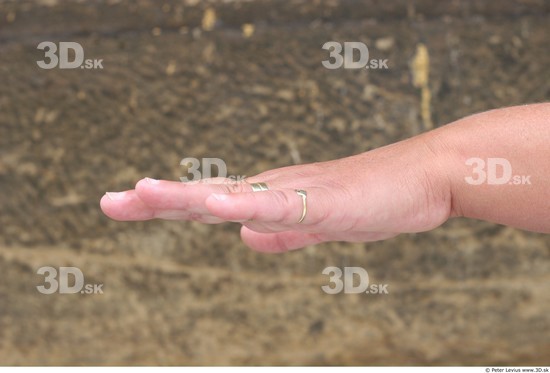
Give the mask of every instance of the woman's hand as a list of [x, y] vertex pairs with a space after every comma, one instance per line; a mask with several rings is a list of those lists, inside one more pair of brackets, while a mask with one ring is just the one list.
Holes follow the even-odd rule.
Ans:
[[[143, 220], [155, 218], [201, 221], [205, 223], [238, 222], [243, 225], [241, 235], [246, 244], [259, 251], [279, 252], [327, 241], [371, 241], [387, 239], [400, 233], [425, 231], [435, 228], [452, 216], [462, 216], [485, 220], [550, 234], [550, 104], [535, 104], [495, 110], [471, 116], [419, 136], [362, 154], [334, 161], [289, 167], [268, 171], [248, 179], [246, 183], [231, 183], [227, 180], [211, 179], [192, 184], [144, 179], [137, 183], [135, 190], [119, 193], [108, 193], [101, 201], [102, 210], [116, 220]], [[488, 182], [484, 161], [498, 159], [507, 163], [509, 174], [520, 181]], [[305, 190], [307, 194], [307, 213], [302, 223], [303, 201], [295, 190]], [[269, 191], [252, 192], [250, 183], [267, 182]], [[471, 183], [472, 176], [476, 176], [480, 182]], [[472, 168], [472, 159], [476, 159], [476, 167]]]
[[[244, 242], [253, 249], [266, 252], [283, 252], [326, 241], [366, 242], [386, 239], [405, 232], [418, 232], [433, 229], [447, 220], [451, 213], [451, 190], [441, 154], [437, 154], [438, 145], [433, 136], [426, 134], [362, 154], [334, 161], [287, 167], [268, 171], [239, 182], [218, 178], [188, 183], [147, 179], [140, 180], [134, 189], [120, 193], [109, 193], [101, 199], [101, 207], [106, 214], [115, 220], [144, 220], [156, 218], [176, 220], [192, 220], [212, 224], [228, 221], [242, 223], [241, 235]], [[307, 213], [303, 221], [299, 223], [303, 209], [302, 197], [296, 193], [297, 188], [307, 192]], [[250, 183], [264, 182], [269, 186], [269, 191], [253, 192]]]

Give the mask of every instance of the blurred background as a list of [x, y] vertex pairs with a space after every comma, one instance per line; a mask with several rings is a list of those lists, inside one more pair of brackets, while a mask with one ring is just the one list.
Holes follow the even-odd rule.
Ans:
[[[5, 364], [238, 364], [319, 365], [482, 364], [550, 365], [550, 237], [483, 222], [456, 219], [429, 233], [405, 235], [383, 242], [364, 244], [329, 243], [282, 255], [253, 253], [240, 242], [237, 224], [210, 226], [189, 222], [114, 222], [100, 213], [99, 201], [104, 192], [131, 189], [143, 176], [173, 180], [188, 174], [179, 163], [184, 157], [224, 159], [231, 175], [252, 175], [271, 168], [344, 157], [404, 139], [472, 113], [505, 106], [544, 101], [550, 98], [550, 2], [539, 0], [293, 1], [106, 1], [0, 1], [0, 363]], [[329, 281], [321, 272], [326, 266], [355, 266], [367, 269], [372, 283], [387, 283], [389, 294], [327, 295], [320, 288]], [[365, 42], [373, 59], [388, 59], [388, 70], [325, 69], [320, 62], [329, 57], [321, 45], [332, 40]], [[75, 266], [83, 271], [87, 283], [103, 283], [103, 294], [40, 294], [35, 287], [45, 282], [36, 272], [42, 266]], [[37, 64], [45, 55], [36, 46], [43, 41], [80, 43], [87, 59], [102, 59], [102, 69], [40, 69]]]

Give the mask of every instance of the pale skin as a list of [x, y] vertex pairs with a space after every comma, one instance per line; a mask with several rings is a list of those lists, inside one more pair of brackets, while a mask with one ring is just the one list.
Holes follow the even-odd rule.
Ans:
[[[186, 183], [145, 178], [136, 183], [135, 189], [117, 193], [107, 193], [101, 200], [101, 209], [114, 220], [131, 221], [155, 219], [192, 220], [210, 224], [233, 221], [242, 224], [241, 237], [246, 245], [261, 252], [284, 252], [327, 241], [367, 242], [388, 239], [401, 233], [422, 232], [434, 229], [453, 217], [465, 217], [489, 221], [535, 232], [550, 233], [550, 104], [545, 103], [499, 109], [473, 115], [409, 139], [357, 155], [332, 161], [286, 167], [267, 171], [238, 183], [220, 179], [204, 180], [200, 183]], [[514, 175], [528, 176], [529, 183], [493, 185], [486, 183], [471, 185], [464, 178], [476, 176], [472, 166], [465, 163], [470, 158], [503, 158], [510, 162]], [[307, 215], [302, 223], [298, 223], [302, 213], [302, 200], [294, 189], [307, 190]], [[266, 182], [270, 191], [252, 192], [250, 183]]]

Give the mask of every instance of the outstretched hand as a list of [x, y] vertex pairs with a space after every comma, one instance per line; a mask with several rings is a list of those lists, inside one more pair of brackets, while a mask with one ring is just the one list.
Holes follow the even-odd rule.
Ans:
[[[191, 220], [209, 224], [236, 222], [242, 224], [241, 237], [249, 247], [262, 252], [283, 252], [326, 241], [366, 242], [387, 239], [400, 233], [425, 231], [435, 228], [447, 220], [451, 213], [450, 189], [432, 145], [423, 138], [418, 137], [362, 154], [334, 161], [294, 166], [271, 170], [239, 182], [221, 178], [204, 179], [199, 182], [187, 183], [146, 178], [139, 181], [133, 190], [116, 193], [108, 193], [101, 199], [101, 209], [112, 219], [124, 221], [157, 219], [180, 220]], [[307, 191], [307, 213], [302, 222], [303, 202], [296, 189]], [[251, 183], [265, 182], [270, 190], [253, 192]]]

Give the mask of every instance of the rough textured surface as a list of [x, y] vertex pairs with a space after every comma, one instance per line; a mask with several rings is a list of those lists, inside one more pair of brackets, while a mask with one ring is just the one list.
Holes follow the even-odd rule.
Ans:
[[[385, 242], [366, 244], [326, 244], [275, 257], [251, 252], [240, 243], [237, 226], [173, 222], [117, 223], [102, 215], [97, 204], [104, 191], [127, 189], [144, 176], [176, 180], [184, 174], [179, 162], [184, 157], [218, 157], [225, 160], [232, 175], [247, 175], [296, 162], [321, 161], [358, 153], [423, 132], [420, 90], [411, 83], [411, 61], [419, 43], [426, 45], [429, 55], [432, 122], [437, 126], [471, 113], [507, 105], [547, 100], [550, 96], [549, 3], [544, 1], [498, 2], [380, 1], [280, 2], [114, 1], [82, 2], [46, 0], [0, 2], [0, 274], [0, 363], [9, 364], [550, 364], [550, 237], [475, 221], [453, 220], [431, 233], [401, 236]], [[325, 70], [319, 62], [326, 58], [320, 46], [330, 40], [366, 42], [373, 58], [388, 58], [390, 69], [377, 71]], [[319, 273], [328, 265], [365, 267], [373, 283], [389, 283], [389, 295], [325, 295], [320, 288], [328, 280]], [[34, 288], [44, 280], [35, 271], [44, 265], [80, 267], [89, 283], [104, 283], [104, 295], [42, 295]], [[40, 70], [35, 63], [44, 57], [35, 47], [43, 40], [80, 42], [88, 58], [103, 58], [104, 70]], [[240, 28], [246, 23], [254, 26], [245, 37]], [[203, 17], [208, 8], [214, 11], [215, 19]]]

